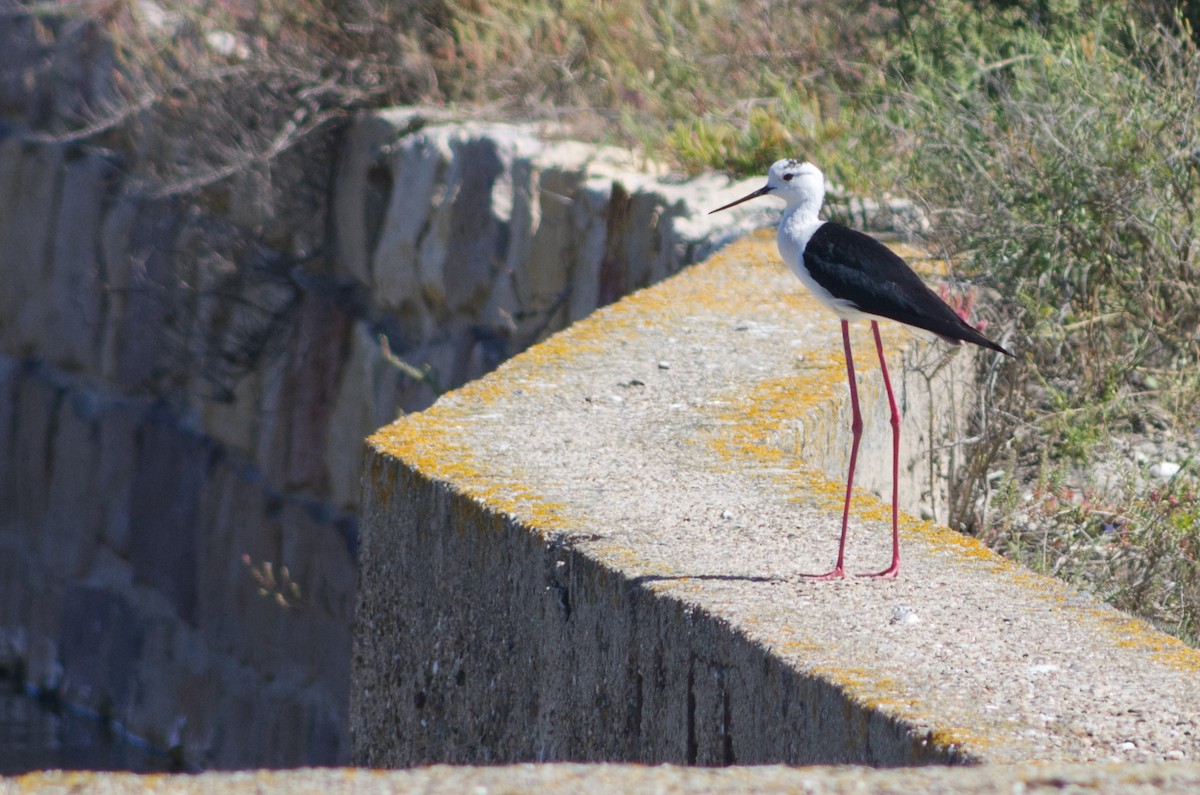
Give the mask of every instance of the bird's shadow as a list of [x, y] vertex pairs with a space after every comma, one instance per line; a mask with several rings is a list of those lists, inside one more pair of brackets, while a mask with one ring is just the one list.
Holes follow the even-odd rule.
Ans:
[[639, 585], [662, 581], [697, 580], [740, 581], [759, 583], [779, 583], [786, 582], [785, 578], [774, 576], [717, 574], [683, 574], [679, 575], [642, 575], [631, 579], [632, 584]]

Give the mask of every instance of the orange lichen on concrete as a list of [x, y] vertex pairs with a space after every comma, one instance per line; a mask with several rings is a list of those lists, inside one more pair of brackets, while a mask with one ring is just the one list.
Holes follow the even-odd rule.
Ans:
[[985, 747], [989, 744], [988, 740], [977, 733], [960, 727], [949, 727], [932, 730], [928, 737], [929, 743], [934, 749], [964, 751], [970, 756], [970, 751]]
[[1088, 612], [1112, 638], [1115, 645], [1122, 648], [1145, 652], [1161, 664], [1187, 673], [1200, 674], [1200, 649], [1193, 648], [1182, 641], [1158, 630], [1146, 622], [1115, 611], [1096, 609]]
[[[479, 406], [474, 400], [449, 401], [424, 413], [407, 417], [379, 431], [367, 441], [377, 453], [398, 459], [415, 472], [428, 479], [442, 482], [487, 508], [516, 519], [531, 529], [545, 532], [570, 530], [585, 525], [585, 519], [574, 509], [560, 502], [547, 500], [522, 481], [517, 472], [502, 472], [482, 461], [471, 451], [465, 441], [467, 428], [464, 406], [468, 412]], [[372, 476], [376, 481], [388, 479], [372, 465]]]

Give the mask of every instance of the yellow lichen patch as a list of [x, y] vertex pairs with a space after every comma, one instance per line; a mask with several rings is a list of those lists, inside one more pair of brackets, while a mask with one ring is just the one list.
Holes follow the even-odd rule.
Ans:
[[1095, 609], [1088, 612], [1112, 638], [1117, 647], [1146, 652], [1157, 662], [1185, 673], [1200, 674], [1200, 651], [1138, 619], [1111, 610]]
[[585, 518], [564, 504], [546, 499], [523, 481], [519, 473], [508, 469], [502, 470], [478, 460], [466, 443], [469, 414], [461, 414], [463, 404], [471, 408], [476, 401], [458, 400], [448, 402], [423, 413], [409, 416], [377, 432], [369, 441], [379, 451], [393, 456], [427, 479], [444, 483], [488, 509], [513, 518], [532, 530], [544, 532], [567, 531], [583, 525]]
[[900, 688], [893, 681], [885, 679], [874, 681], [872, 690], [865, 690], [855, 694], [856, 701], [867, 711], [887, 713], [912, 717], [911, 712], [918, 703], [916, 699], [900, 697]]
[[[846, 697], [843, 707], [848, 725], [858, 725], [860, 733], [865, 731], [865, 725], [855, 723], [852, 719], [857, 706], [859, 720], [865, 720], [870, 714], [885, 714], [916, 724], [929, 724], [929, 715], [920, 708], [920, 703], [915, 699], [905, 696], [903, 687], [892, 679], [876, 675], [867, 670], [855, 667], [815, 666], [811, 672], [840, 689]], [[960, 727], [941, 727], [930, 731], [928, 742], [935, 748], [942, 751], [953, 749], [970, 753], [976, 753], [997, 743], [997, 739], [978, 732]]]
[[813, 642], [797, 640], [789, 640], [780, 646], [780, 651], [785, 654], [794, 655], [807, 655], [820, 650], [822, 646]]
[[1010, 571], [1015, 575], [1025, 570], [1018, 565], [1000, 556], [975, 537], [965, 535], [929, 521], [911, 523], [910, 530], [913, 536], [922, 538], [933, 546], [950, 549], [958, 556], [964, 559], [988, 563], [1000, 569]]
[[929, 736], [929, 741], [932, 746], [940, 750], [945, 749], [977, 749], [985, 747], [989, 744], [985, 737], [969, 730], [959, 727], [933, 729]]

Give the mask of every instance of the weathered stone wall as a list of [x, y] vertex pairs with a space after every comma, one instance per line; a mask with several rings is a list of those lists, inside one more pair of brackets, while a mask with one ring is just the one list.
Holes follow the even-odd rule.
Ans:
[[[188, 759], [203, 765], [331, 763], [348, 759], [346, 719], [362, 438], [401, 411], [415, 410], [606, 302], [676, 271], [721, 241], [702, 216], [723, 178], [676, 185], [634, 169], [621, 153], [567, 142], [545, 143], [518, 126], [426, 123], [412, 110], [363, 116], [339, 138], [327, 218], [289, 218], [234, 202], [222, 217], [191, 201], [147, 197], [125, 179], [120, 154], [34, 140], [14, 125], [0, 141], [0, 663], [23, 669], [28, 682], [103, 712], [159, 745], [180, 745]], [[313, 251], [275, 249], [263, 241], [302, 240], [306, 235], [326, 241]], [[389, 363], [380, 347], [381, 334], [408, 369]], [[250, 228], [248, 219], [266, 217], [277, 226]]]
[[[147, 397], [124, 397], [85, 384], [33, 359], [4, 358], [0, 364], [0, 541], [0, 655], [7, 664], [20, 661], [31, 684], [59, 689], [65, 699], [102, 711], [162, 748], [181, 743], [193, 761], [224, 766], [280, 765], [344, 758], [350, 620], [353, 614], [355, 517], [334, 512], [311, 496], [280, 493], [255, 469], [185, 424], [163, 401]], [[304, 585], [303, 599], [286, 609], [260, 596], [242, 556], [258, 561], [287, 561], [293, 580]]]

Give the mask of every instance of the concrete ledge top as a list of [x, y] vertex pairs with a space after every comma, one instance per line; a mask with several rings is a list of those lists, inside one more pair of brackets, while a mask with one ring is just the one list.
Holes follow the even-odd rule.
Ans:
[[[843, 486], [811, 465], [812, 441], [826, 434], [842, 445], [844, 374], [837, 320], [822, 312], [778, 261], [770, 236], [758, 234], [733, 245], [704, 263], [598, 312], [433, 405], [378, 432], [370, 441], [376, 451], [526, 527], [548, 544], [567, 544], [617, 575], [725, 625], [795, 669], [831, 682], [853, 707], [884, 714], [962, 759], [991, 763], [1200, 759], [1200, 652], [1066, 586], [1004, 560], [974, 540], [910, 516], [902, 519], [903, 570], [898, 581], [811, 582], [798, 576], [828, 569], [835, 554]], [[851, 571], [876, 571], [888, 557], [887, 505], [865, 492], [856, 496], [847, 561]], [[854, 342], [865, 382], [877, 368], [865, 323]], [[887, 324], [884, 337], [897, 346], [908, 341], [907, 333]]]
[[150, 775], [47, 772], [0, 780], [0, 795], [42, 793], [88, 792], [97, 795], [121, 795], [125, 793], [287, 793], [291, 795], [351, 793], [422, 793], [426, 795], [486, 792], [492, 795], [539, 793], [569, 793], [573, 795], [632, 793], [712, 795], [752, 792], [801, 793], [816, 795], [911, 793], [970, 795], [1083, 792], [1122, 795], [1193, 793], [1200, 790], [1200, 765], [1188, 763], [1146, 765], [1108, 765], [990, 766], [974, 768], [929, 767], [893, 770], [881, 770], [859, 767], [808, 767], [758, 766], [715, 769], [672, 766], [553, 764], [476, 767], [466, 766], [434, 766], [402, 771], [380, 771], [360, 769], [320, 769], [179, 775]]

